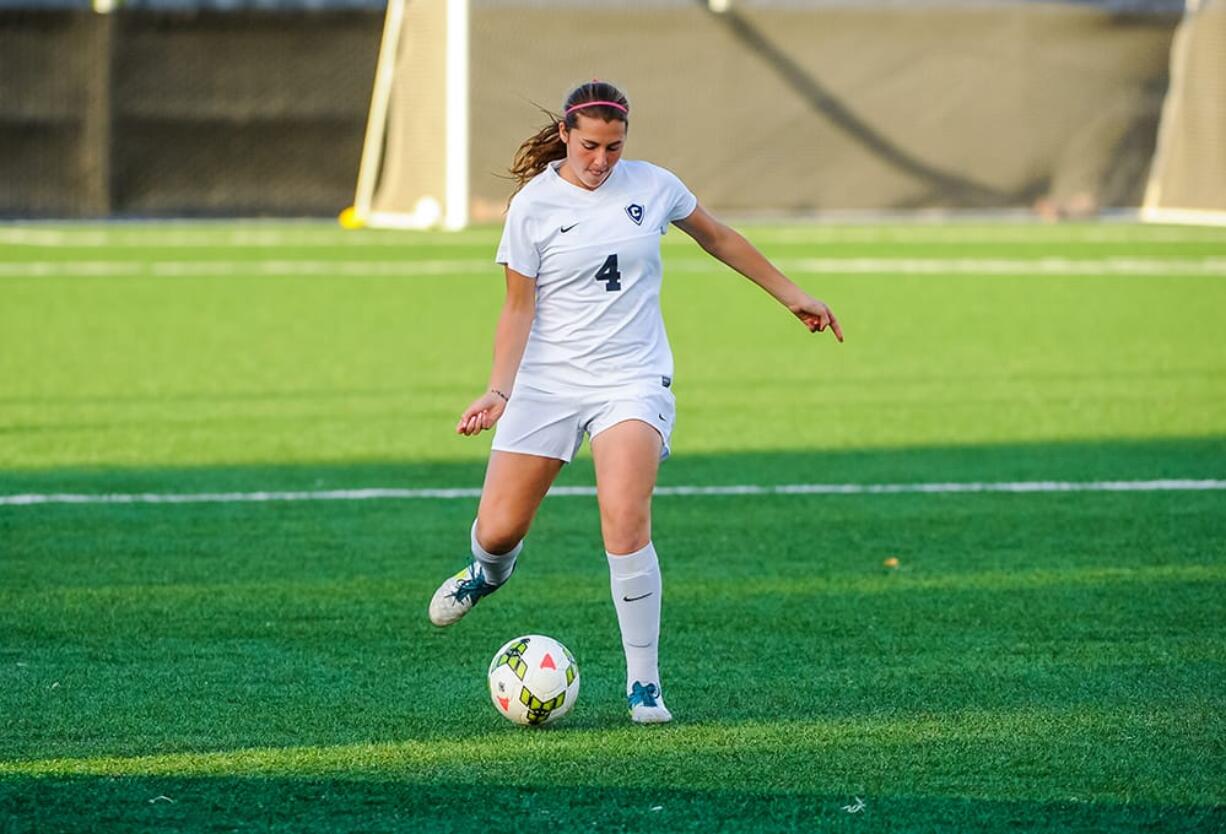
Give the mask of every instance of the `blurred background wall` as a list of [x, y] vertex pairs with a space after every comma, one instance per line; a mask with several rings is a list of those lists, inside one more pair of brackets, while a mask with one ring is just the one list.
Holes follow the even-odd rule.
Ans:
[[102, 15], [86, 11], [0, 11], [0, 212], [10, 215], [102, 216], [113, 215], [306, 215], [334, 213], [352, 197], [376, 59], [381, 16], [376, 12], [168, 11], [137, 9]]
[[[518, 145], [544, 118], [534, 105], [556, 109], [568, 87], [596, 76], [621, 84], [633, 101], [628, 157], [649, 159], [677, 171], [709, 207], [742, 213], [877, 209], [1029, 207], [1043, 200], [1123, 207], [1139, 205], [1153, 151], [1180, 2], [935, 2], [756, 0], [717, 16], [702, 3], [665, 0], [609, 3], [578, 0], [474, 0], [471, 12], [471, 194], [474, 220], [498, 218], [511, 186], [501, 175]], [[24, 0], [3, 0], [0, 10], [0, 215], [22, 217], [331, 215], [352, 201], [383, 19], [382, 8], [362, 1], [217, 5], [178, 0], [129, 5], [109, 14]]]

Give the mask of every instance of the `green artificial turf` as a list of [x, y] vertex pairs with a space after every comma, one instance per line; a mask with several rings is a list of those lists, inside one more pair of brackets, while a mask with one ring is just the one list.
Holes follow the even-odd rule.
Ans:
[[[624, 715], [622, 660], [593, 497], [559, 495], [546, 501], [514, 581], [454, 629], [436, 631], [423, 616], [432, 589], [463, 562], [476, 498], [197, 504], [0, 505], [0, 832], [106, 830], [362, 830], [1213, 831], [1225, 828], [1226, 491], [993, 494], [658, 496], [653, 515], [666, 584], [661, 664], [673, 725], [635, 728]], [[1226, 231], [1123, 226], [948, 226], [750, 226], [747, 234], [838, 312], [849, 341], [810, 335], [748, 283], [709, 262], [678, 233], [666, 237], [665, 315], [677, 360], [678, 428], [662, 485], [1226, 479], [1226, 356], [1218, 333], [1226, 306]], [[488, 261], [498, 232], [482, 228], [456, 236], [341, 232], [309, 225], [0, 226], [0, 436], [0, 496], [479, 486], [489, 441], [454, 437], [454, 418], [484, 384], [502, 283]], [[506, 724], [487, 702], [485, 664], [510, 636], [534, 632], [555, 635], [576, 652], [583, 680], [577, 709], [555, 728], [532, 732]], [[948, 273], [802, 271], [811, 258], [949, 262]], [[1023, 262], [1034, 261], [1036, 274], [971, 274], [975, 263]], [[586, 451], [560, 483], [592, 484]], [[1050, 259], [1102, 263], [1103, 275], [1064, 271]]]
[[[0, 246], [0, 379], [4, 383], [0, 468], [135, 467], [252, 463], [483, 459], [487, 446], [446, 431], [485, 382], [503, 282], [491, 259], [497, 231], [479, 230], [448, 238], [288, 227], [281, 246], [230, 243], [239, 227], [205, 226], [178, 232], [177, 247], [158, 247], [158, 229], [122, 228], [109, 233], [132, 247]], [[996, 247], [982, 241], [991, 228], [969, 227], [966, 258], [1013, 261], [1136, 259], [1194, 267], [1222, 263], [1217, 274], [1161, 275], [794, 274], [798, 281], [830, 303], [846, 326], [847, 343], [812, 335], [751, 284], [708, 258], [679, 231], [666, 236], [665, 317], [677, 362], [678, 455], [755, 450], [896, 448], [1074, 440], [1218, 437], [1226, 423], [1220, 326], [1226, 300], [1226, 231], [1205, 231], [1180, 244], [1121, 244], [1125, 228], [1080, 227], [1090, 242], [1068, 242], [1072, 229], [1001, 226]], [[784, 265], [812, 258], [957, 261], [957, 227], [911, 228], [904, 241], [928, 231], [936, 243], [899, 242], [870, 228], [826, 229], [806, 243], [800, 230], [751, 227], [746, 232]], [[416, 266], [459, 267], [443, 275], [395, 273]], [[5, 269], [43, 265], [51, 275], [5, 275]], [[382, 263], [391, 274], [364, 276], [365, 263]], [[1164, 239], [1169, 230], [1141, 228], [1135, 237]], [[329, 264], [346, 266], [354, 273], [329, 278]], [[87, 227], [65, 233], [68, 242], [90, 235]], [[221, 261], [220, 274], [189, 274]], [[61, 274], [69, 257], [83, 273]]]

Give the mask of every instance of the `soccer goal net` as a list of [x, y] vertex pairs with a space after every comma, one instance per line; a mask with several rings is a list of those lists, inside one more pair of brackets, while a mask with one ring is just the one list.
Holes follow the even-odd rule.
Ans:
[[461, 230], [468, 223], [468, 0], [389, 0], [388, 4], [353, 206], [341, 215], [344, 225], [416, 229], [436, 227]]
[[1171, 51], [1170, 85], [1163, 107], [1156, 148], [1145, 195], [1141, 217], [1151, 222], [1200, 223], [1226, 226], [1226, 0], [1187, 0], [1185, 15], [1177, 31]]
[[[1044, 197], [1075, 206], [1137, 207], [1154, 171], [1152, 207], [1216, 212], [1226, 208], [1226, 103], [1222, 13], [1226, 0], [1198, 0], [1182, 23], [1169, 98], [1152, 93], [1154, 79], [1165, 79], [1184, 0], [1134, 0], [1143, 9], [1121, 26], [1115, 0], [1049, 2], [942, 0], [744, 0], [609, 2], [605, 0], [389, 0], [354, 203], [342, 218], [357, 226], [458, 229], [473, 222], [500, 222], [516, 183], [507, 173], [516, 148], [558, 110], [566, 91], [597, 76], [615, 83], [635, 102], [630, 154], [678, 172], [706, 207], [726, 213], [806, 216], [831, 211], [1023, 209]], [[1155, 160], [1155, 128], [1160, 120], [1164, 139]]]

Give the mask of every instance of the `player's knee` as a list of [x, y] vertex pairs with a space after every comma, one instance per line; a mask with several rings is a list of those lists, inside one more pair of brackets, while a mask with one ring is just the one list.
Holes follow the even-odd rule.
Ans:
[[602, 510], [602, 532], [606, 549], [609, 553], [624, 554], [635, 552], [646, 546], [651, 541], [650, 514], [636, 508], [625, 508], [606, 511]]
[[527, 532], [527, 524], [517, 525], [506, 520], [496, 519], [491, 519], [488, 523], [479, 515], [476, 526], [475, 537], [480, 547], [490, 554], [502, 554], [511, 552], [523, 539]]
[[614, 536], [605, 535], [604, 542], [606, 551], [616, 555], [625, 555], [641, 551], [651, 540], [650, 532], [644, 533], [639, 533], [630, 533]]

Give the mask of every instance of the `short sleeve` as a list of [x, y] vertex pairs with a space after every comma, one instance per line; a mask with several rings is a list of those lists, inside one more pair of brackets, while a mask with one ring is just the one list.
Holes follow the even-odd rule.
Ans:
[[503, 232], [495, 259], [497, 263], [505, 265], [526, 277], [533, 278], [537, 276], [540, 265], [540, 254], [531, 232], [532, 224], [528, 209], [522, 200], [512, 200], [504, 226]]
[[698, 203], [697, 199], [677, 176], [666, 169], [661, 168], [664, 202], [668, 207], [667, 219], [669, 223], [684, 219], [693, 213]]
[[668, 208], [664, 222], [660, 224], [660, 234], [668, 234], [668, 224], [687, 218], [694, 213], [694, 208], [698, 207], [698, 197], [694, 196], [678, 176], [666, 168], [661, 168], [657, 166], [656, 170], [660, 173], [660, 186], [662, 201]]

